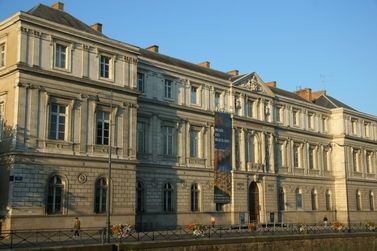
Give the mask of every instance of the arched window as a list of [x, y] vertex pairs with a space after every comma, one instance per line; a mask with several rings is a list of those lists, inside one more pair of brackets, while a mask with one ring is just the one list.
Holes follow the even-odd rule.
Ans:
[[314, 188], [311, 193], [311, 200], [312, 210], [318, 210], [318, 205], [317, 196], [317, 192]]
[[136, 211], [139, 212], [143, 212], [144, 210], [144, 186], [143, 182], [139, 181], [137, 181], [136, 188]]
[[166, 212], [172, 212], [173, 210], [173, 188], [171, 184], [170, 183], [166, 183], [164, 186], [164, 197], [163, 195], [164, 202], [163, 200], [164, 210]]
[[356, 192], [356, 208], [359, 212], [362, 208], [361, 197], [361, 193], [358, 189]]
[[374, 193], [371, 191], [370, 190], [369, 196], [370, 210], [373, 211], [375, 210], [374, 197]]
[[198, 206], [199, 200], [199, 191], [198, 184], [194, 183], [193, 183], [191, 187], [191, 211], [199, 211], [199, 204]]
[[60, 176], [55, 175], [50, 178], [48, 182], [48, 186], [47, 203], [46, 208], [47, 214], [62, 214], [63, 205], [63, 201], [64, 185]]
[[331, 192], [328, 190], [326, 190], [325, 198], [326, 202], [326, 209], [327, 211], [331, 211], [332, 209], [332, 205]]
[[302, 209], [302, 193], [300, 189], [298, 187], [296, 190], [296, 208], [298, 209]]
[[285, 198], [285, 192], [283, 187], [280, 187], [279, 191], [278, 204], [278, 208], [280, 211], [284, 211], [285, 209], [285, 203], [286, 205]]
[[106, 179], [102, 177], [102, 178], [97, 179], [97, 180], [95, 184], [95, 206], [94, 204], [95, 209], [95, 213], [102, 213], [106, 212], [107, 194], [107, 190], [108, 188]]

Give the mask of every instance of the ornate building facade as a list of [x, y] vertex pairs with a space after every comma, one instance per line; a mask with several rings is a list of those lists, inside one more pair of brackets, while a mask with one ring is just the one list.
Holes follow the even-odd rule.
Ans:
[[[310, 89], [289, 92], [278, 88], [275, 82], [264, 82], [256, 73], [240, 74], [235, 70], [226, 73], [211, 69], [209, 62], [195, 64], [160, 54], [156, 45], [144, 49], [111, 39], [102, 34], [102, 24], [87, 25], [64, 11], [64, 5], [59, 2], [50, 7], [40, 4], [26, 12], [19, 12], [0, 23], [0, 82], [1, 154], [0, 215], [3, 229], [71, 227], [74, 216], [79, 215], [84, 226], [93, 227], [104, 226], [108, 199], [107, 193], [110, 188], [110, 210], [112, 223], [135, 223], [138, 228], [153, 229], [197, 222], [208, 223], [213, 216], [218, 224], [235, 224], [254, 221], [260, 223], [319, 223], [325, 215], [331, 221], [352, 222], [377, 221], [375, 202], [377, 191], [377, 118], [355, 110], [330, 96], [324, 91], [315, 92]], [[220, 159], [216, 152], [217, 123], [215, 118], [219, 112], [230, 117], [230, 180], [228, 201], [215, 196], [215, 171]], [[108, 181], [109, 157], [111, 165], [112, 179]]]

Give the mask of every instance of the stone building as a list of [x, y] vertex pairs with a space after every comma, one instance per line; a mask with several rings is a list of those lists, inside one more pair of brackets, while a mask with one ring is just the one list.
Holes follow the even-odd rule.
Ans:
[[[257, 73], [241, 74], [236, 70], [225, 73], [210, 68], [210, 62], [195, 64], [161, 54], [157, 44], [144, 49], [106, 37], [99, 23], [89, 26], [64, 11], [64, 5], [59, 2], [50, 7], [40, 4], [26, 12], [19, 12], [0, 23], [0, 116], [1, 122], [0, 215], [3, 229], [48, 228], [70, 228], [76, 215], [80, 216], [83, 227], [97, 227], [105, 225], [107, 192], [110, 188], [110, 210], [112, 223], [135, 223], [138, 228], [147, 229], [159, 228], [198, 222], [209, 224], [212, 216], [218, 224], [237, 224], [241, 221], [263, 223], [319, 223], [326, 214], [330, 221], [353, 222], [377, 221], [375, 202], [377, 191], [377, 118], [355, 110], [330, 96], [324, 91], [313, 91], [309, 88], [290, 93], [278, 88], [276, 82], [264, 82]], [[228, 199], [219, 199], [215, 191], [217, 158], [215, 141], [217, 126], [215, 118], [219, 113], [228, 115], [232, 122], [230, 127], [231, 149], [230, 191]], [[112, 183], [108, 181], [109, 156], [111, 160]]]

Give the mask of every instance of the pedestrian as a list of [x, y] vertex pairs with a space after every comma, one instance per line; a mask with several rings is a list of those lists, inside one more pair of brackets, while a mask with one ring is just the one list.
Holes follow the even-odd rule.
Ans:
[[210, 220], [211, 222], [212, 228], [214, 228], [216, 223], [216, 221], [215, 217], [211, 216]]
[[74, 237], [77, 237], [75, 236], [79, 237], [80, 235], [79, 230], [80, 232], [81, 223], [78, 216], [77, 218], [76, 216], [74, 224]]
[[323, 221], [324, 226], [326, 227], [328, 223], [328, 220], [326, 216], [324, 216]]

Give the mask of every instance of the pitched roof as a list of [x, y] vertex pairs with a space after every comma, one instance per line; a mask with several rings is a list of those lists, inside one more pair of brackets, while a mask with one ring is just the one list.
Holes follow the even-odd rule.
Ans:
[[323, 94], [317, 99], [312, 102], [314, 103], [321, 106], [332, 109], [341, 107], [355, 111], [357, 110], [353, 108], [334, 98], [328, 95]]
[[63, 25], [71, 27], [91, 34], [100, 36], [105, 37], [102, 33], [95, 30], [86, 24], [69, 14], [63, 11], [55, 9], [51, 7], [42, 4], [38, 4], [28, 11], [27, 12], [28, 14], [41, 18], [57, 23]]
[[279, 88], [273, 87], [269, 87], [274, 94], [277, 95], [283, 96], [289, 98], [295, 99], [301, 101], [310, 103], [312, 102], [310, 102], [296, 94], [292, 92], [287, 91]]
[[197, 72], [215, 77], [226, 80], [229, 80], [232, 76], [229, 74], [219, 71], [201, 66], [185, 61], [165, 55], [158, 53], [152, 52], [145, 49], [140, 48], [140, 50], [141, 56], [154, 60], [164, 63], [180, 67]]

